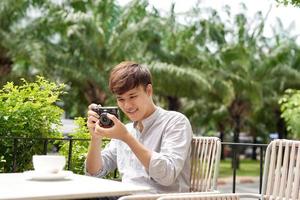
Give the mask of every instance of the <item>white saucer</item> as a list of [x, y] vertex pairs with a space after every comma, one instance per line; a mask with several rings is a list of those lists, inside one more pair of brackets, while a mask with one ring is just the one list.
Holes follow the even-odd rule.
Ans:
[[73, 173], [72, 171], [63, 171], [56, 173], [49, 173], [33, 171], [26, 171], [25, 170], [24, 175], [26, 175], [26, 179], [37, 180], [59, 180], [66, 179], [70, 178]]

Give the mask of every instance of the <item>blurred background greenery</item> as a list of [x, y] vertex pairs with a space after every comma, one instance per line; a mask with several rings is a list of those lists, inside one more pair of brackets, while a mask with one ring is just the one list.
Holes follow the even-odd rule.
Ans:
[[[240, 133], [247, 133], [256, 143], [259, 136], [261, 142], [267, 142], [271, 133], [277, 133], [279, 138], [300, 138], [300, 122], [292, 117], [299, 116], [299, 97], [297, 93], [300, 88], [300, 47], [296, 42], [297, 36], [284, 29], [280, 20], [277, 27], [273, 29], [273, 35], [269, 37], [263, 35], [267, 14], [259, 11], [250, 19], [247, 12], [247, 5], [243, 4], [241, 12], [233, 14], [229, 6], [220, 11], [202, 8], [200, 3], [194, 5], [189, 12], [181, 13], [186, 23], [178, 22], [173, 3], [168, 12], [163, 14], [145, 0], [134, 0], [122, 6], [116, 0], [64, 0], [60, 1], [26, 0], [1, 0], [0, 8], [0, 89], [9, 82], [17, 85], [24, 84], [23, 78], [29, 82], [38, 81], [37, 75], [58, 86], [64, 85], [63, 89], [54, 101], [55, 105], [64, 111], [67, 118], [85, 117], [87, 106], [91, 103], [99, 103], [105, 106], [115, 104], [114, 98], [108, 89], [108, 78], [110, 69], [123, 60], [133, 60], [148, 66], [153, 75], [156, 103], [164, 108], [185, 113], [191, 121], [195, 134], [218, 135], [223, 140], [238, 142]], [[8, 91], [3, 89], [0, 109], [7, 114]], [[13, 132], [3, 125], [0, 134], [6, 136]], [[279, 1], [279, 6], [285, 4], [299, 5], [298, 1]], [[0, 125], [8, 122], [8, 117], [4, 113], [0, 117]], [[53, 123], [59, 125], [56, 117], [48, 113], [49, 118], [53, 117]], [[220, 12], [227, 17], [230, 21], [220, 17]], [[31, 99], [25, 98], [24, 102]]]

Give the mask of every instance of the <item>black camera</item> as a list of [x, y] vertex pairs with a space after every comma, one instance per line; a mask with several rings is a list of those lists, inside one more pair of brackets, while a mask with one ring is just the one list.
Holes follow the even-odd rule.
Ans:
[[98, 105], [91, 109], [99, 115], [99, 122], [101, 127], [108, 128], [112, 127], [114, 124], [112, 120], [111, 120], [107, 117], [107, 113], [109, 113], [116, 116], [119, 120], [119, 112], [118, 107], [102, 107], [99, 105]]

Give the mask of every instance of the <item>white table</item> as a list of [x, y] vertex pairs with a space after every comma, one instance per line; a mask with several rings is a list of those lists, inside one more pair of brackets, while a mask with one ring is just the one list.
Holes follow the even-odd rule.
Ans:
[[148, 191], [148, 187], [137, 186], [120, 182], [110, 180], [91, 177], [80, 175], [73, 174], [67, 179], [47, 181], [42, 181], [28, 180], [26, 175], [22, 173], [0, 173], [0, 200], [19, 199], [67, 199], [90, 198], [108, 196], [118, 196], [130, 194], [138, 192]]

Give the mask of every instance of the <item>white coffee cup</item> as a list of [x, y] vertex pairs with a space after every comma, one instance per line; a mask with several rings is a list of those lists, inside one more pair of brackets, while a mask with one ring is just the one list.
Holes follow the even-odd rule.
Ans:
[[48, 173], [58, 173], [63, 170], [64, 167], [66, 163], [66, 160], [64, 156], [58, 155], [34, 155], [32, 159], [33, 163], [34, 170], [37, 172]]

